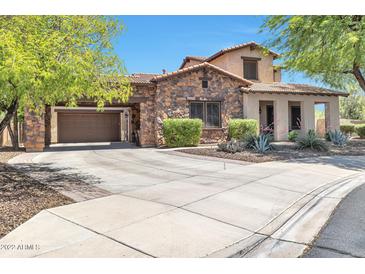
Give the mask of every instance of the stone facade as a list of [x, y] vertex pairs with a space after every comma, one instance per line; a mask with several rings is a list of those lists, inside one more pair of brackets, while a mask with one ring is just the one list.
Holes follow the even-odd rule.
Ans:
[[[135, 113], [134, 112], [135, 117], [139, 117], [139, 128], [136, 128], [139, 130], [140, 144], [143, 147], [152, 146], [156, 146], [155, 137], [155, 132], [154, 134], [155, 128], [155, 99], [156, 87], [153, 85], [134, 85], [133, 88], [133, 95], [130, 101], [133, 101], [133, 99], [140, 98], [142, 99], [138, 107], [138, 112], [136, 108]], [[133, 108], [132, 113], [133, 115]]]
[[[201, 70], [188, 72], [173, 77], [162, 80], [157, 83], [156, 96], [157, 100], [155, 105], [156, 117], [156, 139], [157, 145], [163, 145], [164, 142], [162, 134], [162, 121], [167, 118], [189, 118], [189, 103], [192, 101], [210, 101], [221, 102], [221, 128], [203, 129], [201, 143], [214, 143], [222, 141], [226, 139], [226, 132], [229, 119], [234, 118], [243, 118], [243, 108], [242, 95], [238, 88], [243, 84], [238, 80], [222, 74], [210, 68], [205, 68]], [[208, 79], [208, 88], [202, 88], [202, 79]]]
[[[131, 128], [133, 132], [139, 132], [140, 146], [160, 146], [164, 144], [164, 140], [162, 134], [162, 121], [167, 118], [188, 118], [190, 114], [189, 107], [191, 101], [212, 101], [221, 103], [221, 128], [204, 128], [202, 134], [201, 143], [212, 143], [221, 142], [225, 140], [227, 136], [227, 126], [230, 118], [243, 118], [243, 106], [242, 95], [239, 89], [242, 85], [241, 81], [220, 73], [213, 69], [209, 68], [205, 68], [201, 70], [188, 72], [172, 78], [165, 79], [149, 85], [133, 85], [133, 94], [128, 103], [124, 104], [116, 103], [108, 106], [117, 106], [130, 107], [131, 121]], [[58, 132], [53, 128], [58, 125], [52, 117], [57, 114], [51, 111], [51, 108], [47, 107], [43, 119], [38, 120], [33, 116], [27, 116], [27, 145], [37, 150], [42, 150], [44, 146], [50, 144], [52, 139], [54, 140], [56, 136], [52, 136], [52, 132]], [[202, 88], [202, 79], [208, 80], [208, 88]], [[80, 106], [91, 106], [92, 103], [80, 102]], [[36, 130], [31, 130], [32, 127]]]
[[44, 112], [38, 113], [26, 109], [24, 115], [24, 129], [25, 135], [24, 146], [27, 152], [39, 152], [44, 150], [45, 144], [45, 116]]
[[[133, 94], [127, 103], [114, 102], [108, 106], [110, 111], [128, 111], [131, 120], [121, 119], [121, 131], [125, 132], [125, 124], [134, 134], [134, 138], [138, 132], [140, 146], [160, 146], [164, 145], [162, 130], [163, 120], [167, 118], [189, 118], [190, 112], [190, 105], [191, 101], [220, 102], [220, 128], [203, 128], [201, 143], [213, 143], [222, 142], [227, 139], [227, 129], [229, 120], [235, 118], [246, 118], [255, 119], [265, 125], [265, 117], [264, 104], [269, 101], [273, 105], [274, 133], [275, 140], [285, 140], [290, 129], [290, 106], [294, 103], [300, 106], [303, 133], [314, 127], [314, 107], [316, 103], [326, 103], [326, 129], [335, 129], [339, 128], [339, 112], [338, 97], [345, 94], [334, 93], [308, 86], [299, 87], [283, 83], [272, 83], [281, 80], [280, 69], [274, 67], [272, 63], [277, 54], [265, 54], [255, 45], [235, 48], [199, 64], [199, 60], [195, 60], [191, 63], [187, 62], [182, 70], [160, 75], [150, 74], [136, 74], [129, 76], [133, 90]], [[55, 108], [46, 107], [45, 113], [38, 116], [32, 112], [26, 112], [24, 125], [25, 133], [25, 146], [28, 151], [42, 151], [45, 145], [58, 142], [57, 115]], [[251, 81], [243, 79], [244, 73], [243, 59], [257, 60], [258, 79]], [[81, 110], [88, 108], [90, 112], [95, 111], [95, 101], [83, 101], [79, 103]], [[202, 80], [208, 80], [208, 88], [202, 88]], [[308, 95], [305, 91], [312, 92]], [[114, 107], [119, 109], [110, 110]]]

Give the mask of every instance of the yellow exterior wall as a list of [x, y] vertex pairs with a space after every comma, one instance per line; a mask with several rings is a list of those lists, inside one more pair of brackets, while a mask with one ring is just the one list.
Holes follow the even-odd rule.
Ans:
[[258, 48], [251, 50], [249, 46], [244, 48], [238, 49], [224, 54], [213, 60], [210, 63], [230, 72], [235, 74], [243, 78], [243, 62], [242, 57], [246, 57], [261, 58], [258, 62], [258, 82], [271, 83], [274, 81], [273, 64], [273, 56], [269, 54], [270, 55], [264, 55], [262, 51]]

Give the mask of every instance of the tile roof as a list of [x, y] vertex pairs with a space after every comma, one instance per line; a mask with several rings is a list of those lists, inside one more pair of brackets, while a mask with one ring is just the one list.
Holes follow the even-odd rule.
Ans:
[[242, 88], [242, 91], [248, 93], [261, 93], [284, 94], [290, 94], [311, 95], [329, 95], [344, 96], [348, 96], [349, 94], [345, 92], [337, 91], [329, 89], [312, 86], [304, 84], [291, 84], [278, 82], [276, 83], [253, 83], [253, 85], [247, 88]]
[[[249, 42], [240, 44], [230, 47], [223, 49], [207, 58], [203, 61], [208, 62], [215, 59], [220, 56], [228, 52], [232, 51], [246, 47], [251, 46], [255, 47], [259, 47], [264, 48], [263, 46], [253, 41]], [[267, 50], [275, 57], [279, 57], [280, 55], [277, 53], [271, 50]]]
[[160, 75], [159, 74], [145, 73], [133, 73], [135, 74], [127, 75], [127, 77], [133, 85], [134, 84], [152, 84], [151, 80], [156, 76]]
[[[194, 60], [204, 62], [209, 62], [226, 53], [232, 51], [246, 47], [251, 46], [264, 48], [263, 46], [253, 41], [250, 42], [244, 43], [232, 46], [221, 50], [208, 57], [196, 56], [186, 56], [183, 61], [179, 69], [182, 69], [186, 63], [190, 60]], [[275, 58], [280, 56], [279, 54], [271, 50], [268, 50]]]
[[253, 84], [252, 82], [236, 75], [220, 68], [216, 66], [206, 62], [204, 62], [199, 64], [195, 65], [182, 69], [169, 73], [158, 75], [154, 77], [151, 81], [158, 81], [170, 78], [184, 73], [193, 71], [198, 70], [205, 67], [206, 68], [210, 68], [215, 70], [227, 76], [242, 82], [242, 83], [246, 85], [250, 85]]
[[186, 56], [185, 59], [189, 59], [201, 61], [203, 61], [208, 57], [198, 56]]
[[202, 62], [208, 57], [198, 56], [186, 56], [183, 60], [182, 64], [180, 65], [179, 69], [182, 69], [189, 60], [194, 60]]

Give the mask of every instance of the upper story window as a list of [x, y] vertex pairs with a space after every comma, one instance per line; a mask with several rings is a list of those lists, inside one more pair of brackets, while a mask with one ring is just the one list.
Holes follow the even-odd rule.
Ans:
[[259, 62], [260, 58], [254, 58], [246, 57], [242, 57], [243, 61], [243, 75], [245, 79], [252, 80], [258, 80], [258, 60]]
[[208, 80], [202, 80], [202, 88], [208, 88]]
[[191, 102], [190, 105], [190, 118], [197, 118], [202, 120], [204, 128], [220, 128], [221, 126], [221, 111], [220, 102], [201, 102], [197, 101], [195, 102]]

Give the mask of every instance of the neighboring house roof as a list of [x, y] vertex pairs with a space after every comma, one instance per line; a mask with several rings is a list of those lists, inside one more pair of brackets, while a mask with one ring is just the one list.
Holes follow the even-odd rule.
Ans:
[[204, 68], [209, 68], [214, 70], [220, 73], [237, 80], [241, 82], [245, 85], [251, 85], [254, 83], [250, 81], [236, 75], [220, 68], [216, 66], [206, 62], [204, 62], [199, 64], [195, 65], [182, 69], [169, 73], [158, 75], [154, 77], [151, 81], [156, 81], [156, 82], [170, 78], [189, 72], [195, 71]]
[[145, 73], [135, 73], [133, 74], [127, 76], [127, 77], [133, 85], [134, 84], [152, 84], [151, 80], [156, 76], [160, 75], [159, 74]]
[[337, 91], [329, 89], [312, 86], [304, 84], [290, 84], [279, 82], [275, 82], [273, 83], [253, 83], [253, 85], [247, 88], [242, 88], [242, 91], [246, 93], [261, 93], [284, 94], [290, 94], [311, 95], [325, 95], [348, 96], [349, 94], [345, 92]]
[[[250, 42], [241, 44], [230, 47], [223, 49], [207, 58], [203, 61], [208, 62], [209, 62], [215, 59], [224, 54], [232, 51], [250, 46], [251, 47], [256, 47], [265, 48], [265, 47], [253, 41]], [[268, 49], [268, 52], [274, 56], [275, 58], [280, 56], [279, 54], [273, 51]]]
[[202, 62], [208, 57], [196, 56], [186, 56], [183, 60], [183, 62], [179, 68], [180, 69], [182, 69], [188, 61], [193, 60]]

